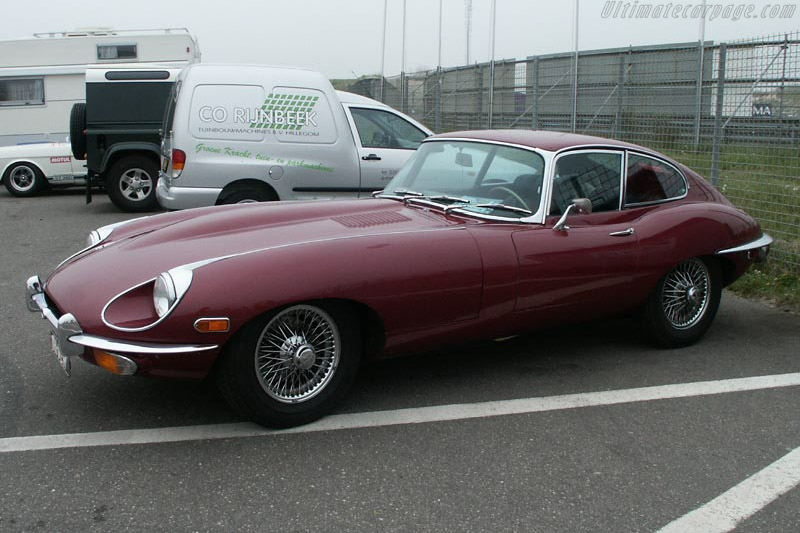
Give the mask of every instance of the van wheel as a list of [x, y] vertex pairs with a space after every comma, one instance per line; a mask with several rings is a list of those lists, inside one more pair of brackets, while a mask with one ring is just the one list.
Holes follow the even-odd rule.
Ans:
[[124, 211], [131, 212], [150, 211], [157, 207], [156, 188], [158, 177], [158, 165], [151, 159], [145, 156], [133, 155], [121, 159], [114, 164], [107, 174], [105, 187], [112, 202], [115, 206]]
[[29, 197], [37, 195], [48, 187], [45, 177], [38, 167], [30, 163], [21, 162], [11, 165], [4, 174], [3, 179], [6, 189], [13, 195], [19, 197]]
[[246, 185], [233, 188], [230, 191], [222, 193], [217, 203], [219, 205], [243, 204], [250, 203], [274, 201], [278, 200], [277, 196], [271, 191], [266, 189], [253, 186]]

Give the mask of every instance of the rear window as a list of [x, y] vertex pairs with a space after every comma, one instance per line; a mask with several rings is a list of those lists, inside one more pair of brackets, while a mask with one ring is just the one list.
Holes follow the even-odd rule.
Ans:
[[660, 160], [635, 154], [629, 154], [625, 196], [625, 205], [634, 205], [665, 201], [680, 198], [687, 194], [687, 184], [685, 178], [674, 167]]

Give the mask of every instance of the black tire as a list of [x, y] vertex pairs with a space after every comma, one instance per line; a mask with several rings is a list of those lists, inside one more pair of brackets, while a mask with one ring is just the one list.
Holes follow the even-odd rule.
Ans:
[[708, 329], [713, 321], [720, 303], [722, 288], [722, 280], [721, 267], [716, 260], [704, 258], [691, 258], [677, 265], [661, 279], [645, 305], [641, 317], [644, 330], [653, 341], [660, 346], [672, 348], [690, 345], [700, 339]]
[[249, 203], [275, 201], [279, 198], [271, 191], [263, 187], [244, 185], [233, 188], [228, 191], [221, 194], [219, 199], [216, 205], [226, 205], [244, 203]]
[[72, 106], [70, 117], [70, 138], [72, 153], [75, 159], [82, 160], [86, 159], [87, 149], [87, 140], [86, 131], [87, 127], [86, 116], [86, 103], [77, 103]]
[[26, 162], [19, 162], [13, 164], [8, 167], [3, 176], [3, 183], [10, 194], [17, 197], [31, 197], [39, 194], [49, 188], [47, 181], [42, 172], [36, 165]]
[[155, 160], [143, 155], [129, 155], [116, 162], [106, 174], [105, 183], [105, 188], [113, 204], [123, 211], [132, 212], [138, 212], [151, 211], [158, 207], [156, 192], [159, 168]]
[[[220, 390], [230, 405], [242, 415], [262, 425], [270, 427], [291, 427], [311, 422], [327, 414], [346, 393], [354, 381], [360, 363], [362, 352], [360, 326], [353, 311], [344, 304], [310, 302], [288, 306], [261, 316], [243, 327], [225, 347], [217, 372], [217, 382]], [[335, 332], [327, 339], [309, 337], [318, 332], [319, 323], [324, 323], [321, 330], [326, 336], [329, 323]], [[292, 324], [292, 335], [286, 334], [281, 337], [276, 325], [286, 323]], [[290, 385], [280, 378], [296, 376]]]

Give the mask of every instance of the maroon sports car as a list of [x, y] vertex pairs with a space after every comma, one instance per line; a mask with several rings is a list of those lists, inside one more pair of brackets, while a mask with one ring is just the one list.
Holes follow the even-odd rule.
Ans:
[[398, 174], [373, 198], [349, 201], [254, 204], [215, 207], [151, 216], [101, 228], [91, 233], [88, 247], [62, 262], [44, 283], [36, 275], [27, 281], [28, 307], [50, 321], [54, 351], [68, 373], [76, 356], [119, 374], [199, 379], [213, 373], [229, 403], [251, 419], [269, 426], [290, 426], [308, 422], [326, 413], [349, 387], [363, 358], [428, 350], [441, 345], [510, 336], [546, 326], [635, 313], [652, 339], [663, 346], [682, 346], [698, 340], [710, 326], [719, 305], [722, 288], [737, 279], [752, 262], [765, 259], [772, 241], [755, 222], [689, 168], [647, 148], [601, 138], [548, 132], [473, 131], [429, 137]]

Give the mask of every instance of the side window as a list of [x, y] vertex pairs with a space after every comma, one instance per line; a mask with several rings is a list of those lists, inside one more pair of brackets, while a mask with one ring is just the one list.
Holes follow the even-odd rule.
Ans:
[[588, 198], [592, 204], [592, 212], [612, 211], [619, 209], [622, 158], [622, 154], [606, 152], [583, 152], [562, 156], [556, 162], [552, 198], [550, 210], [550, 215], [561, 215], [575, 198]]
[[106, 60], [128, 60], [137, 58], [137, 44], [97, 44], [97, 59], [101, 61]]
[[396, 114], [386, 111], [362, 108], [350, 108], [362, 146], [366, 148], [387, 148], [416, 150], [427, 135], [412, 124]]
[[40, 105], [44, 105], [44, 83], [43, 78], [8, 78], [4, 79], [0, 79], [0, 106], [11, 106]]
[[687, 193], [686, 182], [682, 175], [669, 165], [655, 159], [634, 154], [629, 154], [625, 195], [625, 205], [631, 205], [661, 201], [681, 197]]

